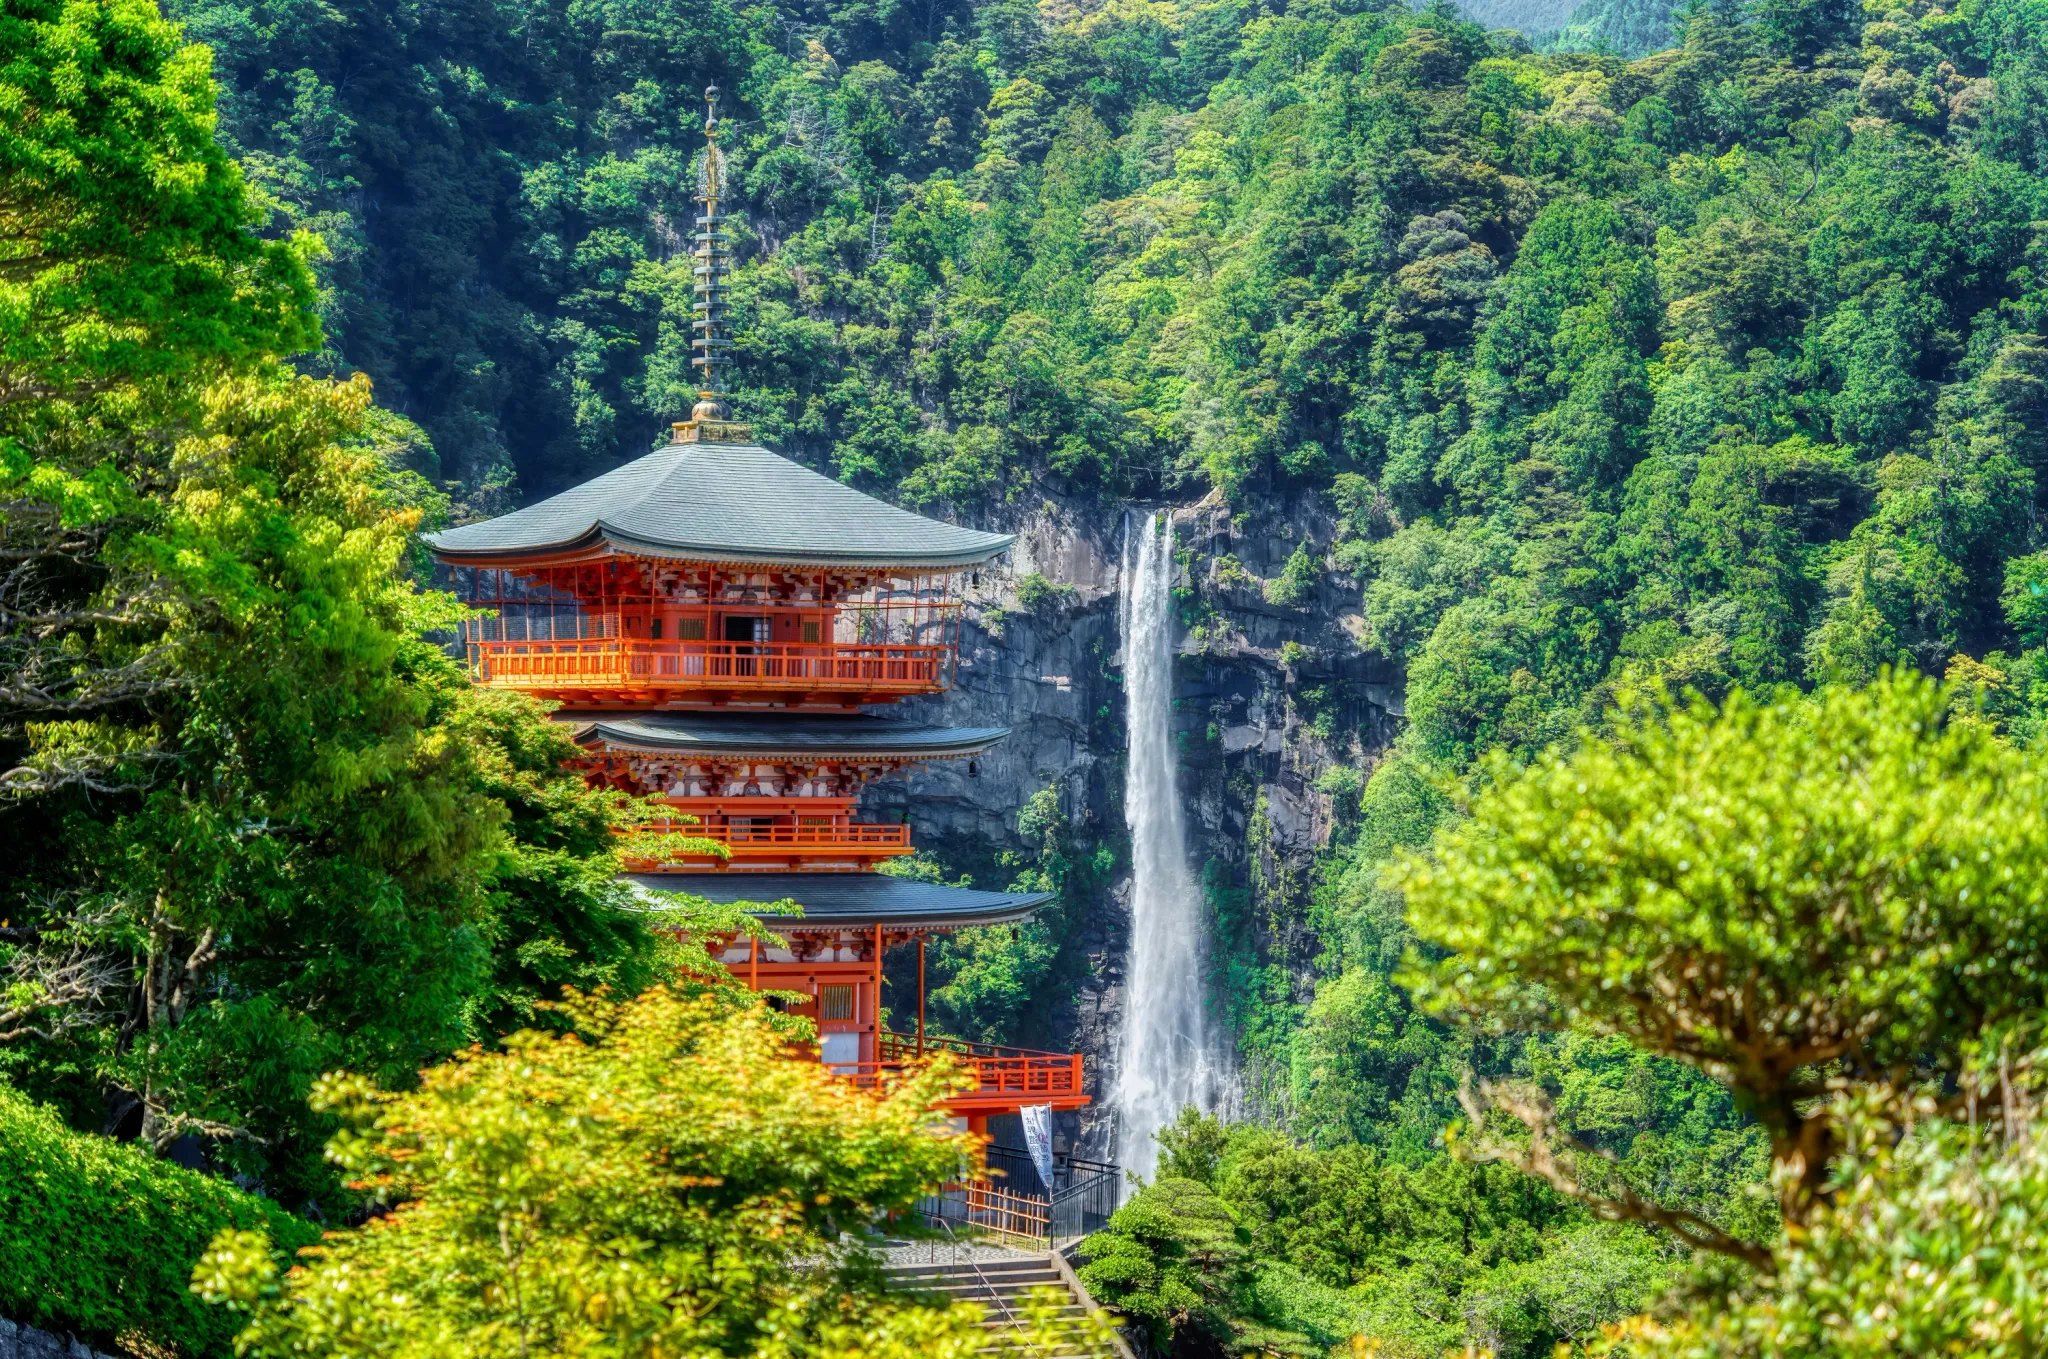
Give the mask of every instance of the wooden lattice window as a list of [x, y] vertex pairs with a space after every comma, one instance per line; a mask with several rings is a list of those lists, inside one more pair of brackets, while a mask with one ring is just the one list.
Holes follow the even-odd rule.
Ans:
[[678, 619], [677, 639], [688, 641], [701, 641], [706, 639], [706, 620], [700, 617]]
[[820, 989], [820, 1018], [824, 1021], [852, 1021], [855, 1016], [855, 985], [822, 985]]
[[802, 625], [802, 639], [805, 644], [818, 644], [821, 639], [821, 624], [815, 621], [805, 621]]

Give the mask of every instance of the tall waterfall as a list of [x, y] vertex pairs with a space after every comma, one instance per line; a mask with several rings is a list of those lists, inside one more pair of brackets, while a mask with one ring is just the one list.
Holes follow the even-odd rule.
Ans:
[[1205, 925], [1202, 898], [1191, 873], [1176, 778], [1177, 760], [1172, 728], [1173, 668], [1172, 624], [1173, 532], [1165, 517], [1151, 514], [1127, 522], [1123, 557], [1123, 672], [1130, 737], [1124, 809], [1133, 844], [1134, 877], [1117, 1095], [1119, 1163], [1150, 1178], [1157, 1162], [1156, 1130], [1174, 1120], [1185, 1105], [1214, 1109], [1219, 1075], [1206, 1025], [1202, 960]]

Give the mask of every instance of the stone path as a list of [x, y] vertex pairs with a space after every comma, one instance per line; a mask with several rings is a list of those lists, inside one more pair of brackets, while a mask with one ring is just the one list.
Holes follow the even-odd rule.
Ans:
[[986, 1263], [1045, 1259], [1045, 1252], [1031, 1252], [979, 1241], [952, 1241], [938, 1239], [913, 1241], [888, 1241], [881, 1252], [886, 1265], [893, 1267], [919, 1264]]

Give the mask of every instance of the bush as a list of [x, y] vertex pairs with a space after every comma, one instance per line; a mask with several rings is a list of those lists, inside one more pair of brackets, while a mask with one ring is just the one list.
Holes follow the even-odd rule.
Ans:
[[0, 1313], [18, 1321], [79, 1335], [105, 1350], [127, 1335], [190, 1356], [228, 1355], [240, 1318], [203, 1302], [189, 1289], [193, 1270], [216, 1232], [231, 1228], [262, 1230], [280, 1254], [319, 1241], [320, 1229], [216, 1178], [151, 1158], [137, 1147], [71, 1131], [48, 1109], [0, 1085], [0, 1266]]
[[1078, 601], [1078, 590], [1072, 586], [1055, 582], [1036, 572], [1026, 572], [1017, 582], [1017, 602], [1021, 611], [1044, 617], [1050, 617], [1073, 607]]
[[1265, 594], [1268, 601], [1286, 607], [1298, 607], [1306, 605], [1313, 599], [1315, 587], [1320, 576], [1319, 564], [1304, 544], [1298, 546], [1283, 567], [1280, 575], [1266, 583]]

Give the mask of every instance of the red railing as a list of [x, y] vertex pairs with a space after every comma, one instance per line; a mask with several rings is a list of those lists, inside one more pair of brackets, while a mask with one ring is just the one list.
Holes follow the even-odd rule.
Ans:
[[471, 643], [478, 682], [488, 686], [518, 689], [660, 688], [693, 689], [797, 689], [917, 692], [944, 688], [953, 648], [939, 645], [789, 644], [745, 642], [647, 641], [617, 638], [557, 641], [484, 641]]
[[851, 824], [832, 826], [783, 826], [761, 827], [716, 825], [706, 826], [653, 822], [642, 828], [646, 831], [711, 840], [736, 849], [752, 846], [777, 847], [821, 847], [874, 848], [907, 847], [910, 843], [908, 826], [903, 824]]
[[[911, 851], [910, 827], [900, 824], [850, 824], [834, 826], [702, 826], [656, 822], [644, 827], [645, 831], [709, 840], [727, 847], [729, 856], [721, 861], [714, 856], [681, 854], [663, 862], [706, 864], [752, 859], [826, 858], [841, 853], [856, 857], [890, 857]], [[634, 864], [653, 863], [627, 855]]]
[[[951, 1098], [951, 1103], [964, 1107], [985, 1103], [998, 1105], [1069, 1100], [1084, 1097], [1082, 1056], [927, 1037], [923, 1044], [923, 1055], [950, 1052], [976, 1077], [976, 1085]], [[879, 1061], [868, 1063], [832, 1063], [832, 1070], [865, 1087], [879, 1086], [919, 1059], [919, 1044], [915, 1036], [884, 1032], [879, 1037]]]

